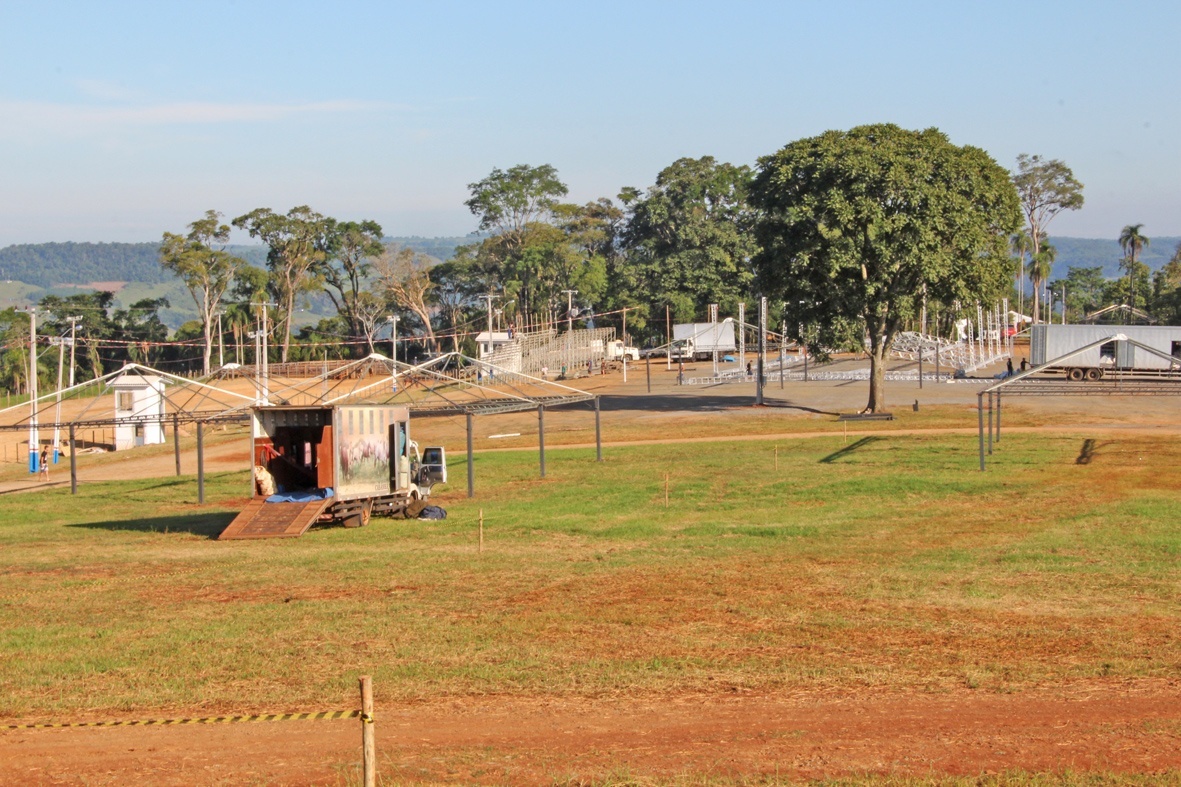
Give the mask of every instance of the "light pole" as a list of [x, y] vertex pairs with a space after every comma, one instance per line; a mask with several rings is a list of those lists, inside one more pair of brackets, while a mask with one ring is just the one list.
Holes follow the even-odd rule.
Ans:
[[387, 323], [391, 324], [391, 358], [396, 364], [397, 358], [396, 352], [397, 334], [396, 328], [397, 330], [398, 317], [394, 315], [389, 315], [386, 319]]
[[37, 369], [36, 340], [36, 307], [29, 307], [28, 311], [30, 320], [29, 384], [31, 406], [29, 433], [29, 472], [36, 474], [39, 470], [39, 461], [38, 450], [39, 436], [37, 416], [37, 384], [38, 380]]

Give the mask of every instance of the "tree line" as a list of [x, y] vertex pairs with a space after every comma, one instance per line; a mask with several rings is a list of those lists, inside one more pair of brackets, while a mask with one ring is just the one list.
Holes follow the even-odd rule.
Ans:
[[[493, 311], [500, 326], [557, 326], [593, 313], [601, 323], [623, 328], [643, 343], [663, 344], [667, 323], [700, 320], [711, 303], [727, 314], [765, 294], [772, 303], [771, 322], [819, 355], [835, 349], [868, 349], [873, 369], [868, 410], [881, 410], [885, 353], [898, 332], [914, 325], [925, 310], [948, 325], [963, 313], [974, 315], [976, 303], [1006, 297], [1022, 306], [1027, 278], [1034, 284], [1032, 310], [1041, 318], [1044, 285], [1065, 286], [1068, 305], [1121, 298], [1140, 308], [1174, 314], [1181, 301], [1181, 262], [1177, 257], [1150, 282], [1138, 257], [1147, 241], [1137, 224], [1125, 239], [1126, 276], [1099, 286], [1092, 269], [1073, 270], [1060, 282], [1045, 282], [1054, 252], [1047, 229], [1056, 215], [1082, 206], [1082, 185], [1063, 162], [1022, 155], [1010, 173], [979, 148], [953, 145], [938, 129], [912, 131], [881, 123], [792, 142], [751, 167], [720, 162], [709, 156], [678, 159], [660, 172], [647, 190], [624, 186], [617, 195], [579, 204], [566, 201], [569, 189], [551, 164], [498, 169], [467, 186], [476, 235], [441, 264], [414, 250], [383, 243], [382, 228], [372, 220], [342, 221], [301, 205], [283, 213], [262, 207], [227, 221], [212, 209], [181, 233], [163, 233], [157, 265], [184, 281], [201, 316], [172, 337], [195, 342], [192, 348], [159, 348], [158, 355], [177, 353], [208, 374], [217, 336], [225, 331], [240, 361], [254, 329], [270, 333], [278, 361], [363, 356], [396, 316], [404, 353], [466, 348]], [[51, 325], [58, 329], [83, 298], [98, 298], [86, 336], [156, 336], [151, 303], [134, 304], [124, 316], [103, 306], [99, 294], [42, 301]], [[266, 245], [266, 268], [247, 265], [227, 244], [233, 226]], [[314, 294], [331, 299], [335, 314], [297, 331], [299, 304]], [[141, 339], [137, 352], [150, 361], [150, 342]]]

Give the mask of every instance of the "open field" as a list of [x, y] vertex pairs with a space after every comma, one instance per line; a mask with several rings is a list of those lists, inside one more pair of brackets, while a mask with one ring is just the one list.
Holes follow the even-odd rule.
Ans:
[[[8, 724], [354, 708], [356, 675], [373, 674], [379, 707], [379, 754], [386, 783], [734, 783], [888, 775], [902, 783], [935, 775], [995, 773], [1047, 773], [1046, 780], [1173, 780], [1181, 773], [1181, 647], [1181, 530], [1177, 527], [1181, 448], [1173, 399], [1121, 410], [1106, 402], [1022, 402], [1006, 412], [1006, 431], [986, 474], [976, 472], [974, 388], [946, 386], [924, 395], [923, 409], [844, 433], [829, 414], [864, 396], [864, 385], [785, 389], [777, 407], [751, 408], [727, 391], [667, 392], [685, 400], [646, 399], [634, 378], [626, 387], [604, 381], [604, 463], [584, 446], [550, 450], [543, 481], [534, 450], [487, 450], [510, 442], [487, 435], [520, 430], [519, 447], [536, 441], [535, 415], [488, 419], [477, 440], [477, 499], [466, 500], [461, 420], [416, 421], [418, 439], [443, 442], [451, 451], [451, 484], [437, 497], [450, 516], [439, 523], [377, 519], [363, 530], [321, 529], [291, 541], [212, 542], [244, 500], [248, 484], [240, 438], [214, 433], [206, 506], [198, 508], [192, 475], [171, 479], [171, 445], [130, 456], [83, 457], [79, 496], [60, 488], [0, 496], [0, 717]], [[0, 781], [35, 783], [351, 783], [357, 735], [351, 722], [293, 722], [221, 728], [0, 731]], [[593, 418], [585, 411], [547, 415], [547, 443], [578, 445], [593, 441]], [[482, 510], [486, 550], [477, 545]]]

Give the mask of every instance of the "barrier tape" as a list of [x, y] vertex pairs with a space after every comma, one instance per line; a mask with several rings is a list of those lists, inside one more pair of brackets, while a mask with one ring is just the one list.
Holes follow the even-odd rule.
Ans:
[[374, 718], [357, 710], [338, 710], [315, 712], [276, 714], [263, 714], [198, 718], [133, 720], [86, 722], [74, 722], [10, 725], [6, 725], [4, 729], [12, 730], [25, 729], [42, 729], [135, 726], [164, 726], [194, 724], [218, 724], [264, 722], [295, 720], [327, 720], [361, 718], [363, 723], [372, 724]]

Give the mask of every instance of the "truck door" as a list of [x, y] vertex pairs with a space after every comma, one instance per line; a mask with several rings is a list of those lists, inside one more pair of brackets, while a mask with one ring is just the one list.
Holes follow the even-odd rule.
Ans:
[[428, 447], [423, 450], [420, 474], [420, 483], [424, 485], [447, 482], [447, 467], [444, 447]]

